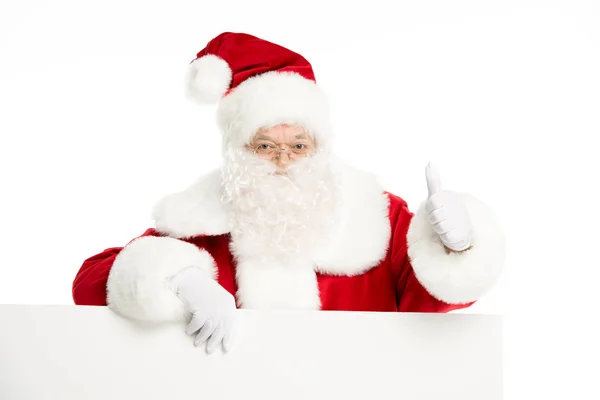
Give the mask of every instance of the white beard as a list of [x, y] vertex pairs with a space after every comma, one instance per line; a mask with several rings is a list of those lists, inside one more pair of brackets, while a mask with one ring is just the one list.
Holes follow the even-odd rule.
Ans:
[[338, 206], [338, 184], [329, 159], [325, 153], [296, 161], [285, 170], [286, 175], [275, 175], [280, 169], [272, 163], [258, 158], [241, 150], [230, 150], [223, 170], [224, 202], [229, 205], [231, 212], [230, 226], [232, 237], [236, 243], [237, 250], [247, 256], [287, 258], [295, 259], [311, 255], [319, 245], [322, 245], [334, 223]]
[[280, 170], [277, 166], [242, 150], [231, 150], [227, 152], [223, 173], [223, 200], [230, 208], [231, 250], [237, 261], [238, 298], [246, 308], [319, 308], [319, 299], [313, 262], [318, 251], [327, 245], [327, 240], [336, 224], [339, 207], [339, 184], [328, 155], [319, 154], [293, 162], [285, 171], [286, 175], [274, 175]]

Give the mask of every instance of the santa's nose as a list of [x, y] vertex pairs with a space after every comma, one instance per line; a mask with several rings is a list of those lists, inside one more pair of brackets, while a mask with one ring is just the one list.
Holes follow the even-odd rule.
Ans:
[[287, 151], [281, 151], [278, 156], [276, 156], [275, 160], [275, 164], [281, 168], [286, 168], [292, 162]]

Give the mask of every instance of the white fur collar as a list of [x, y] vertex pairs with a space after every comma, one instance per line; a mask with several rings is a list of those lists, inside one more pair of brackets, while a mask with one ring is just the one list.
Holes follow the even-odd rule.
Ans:
[[[341, 163], [339, 166], [343, 204], [340, 211], [341, 215], [340, 225], [314, 261], [318, 272], [337, 275], [354, 275], [362, 273], [376, 266], [386, 255], [391, 233], [388, 210], [389, 200], [374, 175]], [[177, 238], [188, 238], [200, 235], [216, 235], [229, 233], [228, 218], [229, 211], [221, 201], [222, 190], [220, 168], [202, 177], [184, 191], [167, 196], [154, 207], [153, 215], [157, 230]]]

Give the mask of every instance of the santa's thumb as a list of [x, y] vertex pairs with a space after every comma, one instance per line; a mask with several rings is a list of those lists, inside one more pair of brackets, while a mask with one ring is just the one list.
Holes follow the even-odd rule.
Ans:
[[428, 190], [428, 197], [430, 197], [441, 190], [441, 181], [439, 173], [434, 165], [430, 162], [426, 167], [426, 178]]

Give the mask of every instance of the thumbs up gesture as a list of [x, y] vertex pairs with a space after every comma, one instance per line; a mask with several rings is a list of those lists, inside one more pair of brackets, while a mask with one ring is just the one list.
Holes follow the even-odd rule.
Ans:
[[426, 204], [426, 210], [428, 214], [428, 220], [434, 230], [439, 236], [445, 247], [450, 250], [456, 252], [460, 252], [469, 249], [471, 245], [471, 236], [472, 232], [470, 217], [466, 207], [457, 193], [449, 191], [442, 190], [441, 180], [438, 172], [430, 162], [426, 168], [426, 178], [428, 190], [428, 198]]

